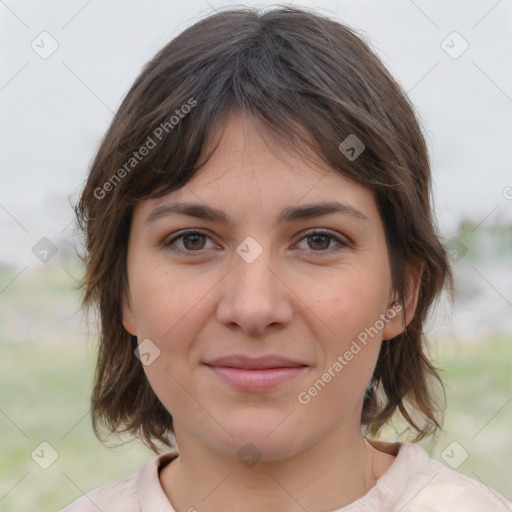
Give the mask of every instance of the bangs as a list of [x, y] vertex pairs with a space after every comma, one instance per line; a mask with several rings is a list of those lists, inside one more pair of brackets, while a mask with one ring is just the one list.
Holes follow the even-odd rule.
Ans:
[[[315, 163], [324, 162], [341, 173], [371, 188], [396, 186], [401, 182], [388, 172], [396, 163], [400, 140], [385, 124], [386, 120], [375, 94], [375, 86], [354, 73], [354, 57], [346, 50], [356, 36], [349, 32], [343, 32], [344, 40], [333, 41], [339, 52], [325, 54], [325, 35], [321, 28], [304, 36], [304, 40], [291, 39], [289, 35], [291, 20], [273, 19], [271, 12], [260, 18], [253, 12], [240, 11], [243, 22], [235, 35], [225, 32], [217, 34], [220, 29], [212, 20], [203, 39], [217, 39], [215, 44], [198, 53], [198, 46], [189, 44], [189, 29], [169, 44], [145, 68], [120, 107], [125, 119], [113, 123], [113, 130], [122, 135], [112, 153], [111, 172], [110, 200], [118, 201], [121, 197], [132, 205], [143, 199], [162, 196], [185, 185], [207, 161], [215, 149], [219, 131], [229, 115], [239, 110], [259, 121], [266, 131], [288, 149]], [[339, 148], [342, 141], [354, 136], [363, 144], [364, 150], [357, 159], [349, 159]], [[142, 94], [145, 101], [134, 102], [131, 98]], [[330, 68], [336, 71], [332, 77], [324, 71]], [[222, 13], [215, 22], [223, 26]], [[343, 80], [335, 81], [335, 75], [345, 75]]]
[[[393, 288], [403, 308], [411, 276], [421, 278], [416, 314], [402, 334], [383, 345], [368, 391], [365, 395], [361, 420], [369, 432], [375, 434], [398, 412], [418, 433], [418, 440], [439, 428], [437, 417], [438, 404], [431, 385], [442, 381], [423, 351], [423, 323], [432, 304], [446, 284], [453, 297], [453, 279], [447, 253], [437, 233], [431, 207], [431, 177], [427, 146], [415, 111], [404, 92], [366, 42], [350, 28], [338, 22], [301, 9], [281, 8], [262, 13], [247, 8], [219, 12], [194, 24], [165, 46], [142, 70], [119, 107], [93, 161], [75, 214], [85, 245], [84, 307], [98, 307], [100, 318], [99, 348], [92, 400], [93, 428], [99, 438], [102, 423], [111, 432], [134, 434], [155, 450], [155, 441], [171, 445], [172, 418], [152, 390], [138, 359], [132, 355], [138, 340], [124, 329], [121, 306], [128, 290], [127, 254], [133, 210], [138, 201], [160, 197], [185, 186], [210, 158], [220, 141], [229, 117], [237, 112], [254, 120], [264, 140], [273, 147], [339, 173], [373, 191], [386, 234]], [[421, 423], [409, 414], [409, 405], [421, 415]]]

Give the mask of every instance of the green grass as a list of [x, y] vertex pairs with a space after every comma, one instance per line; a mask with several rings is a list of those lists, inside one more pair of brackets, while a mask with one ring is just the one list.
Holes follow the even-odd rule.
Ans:
[[[454, 341], [442, 340], [431, 346], [431, 357], [439, 370], [445, 386], [447, 408], [446, 406], [442, 430], [434, 439], [428, 438], [419, 442], [435, 460], [446, 463], [442, 456], [443, 452], [453, 442], [458, 443], [459, 454], [463, 449], [468, 455], [467, 459], [459, 465], [450, 466], [459, 472], [482, 482], [511, 499], [510, 475], [512, 474], [512, 397], [512, 337], [493, 337], [479, 342], [458, 340]], [[394, 427], [390, 426], [385, 429], [382, 437], [386, 440], [395, 440], [404, 427], [404, 421], [394, 420]]]
[[[0, 418], [2, 462], [0, 477], [0, 499], [27, 473], [29, 474], [0, 502], [0, 509], [12, 511], [37, 510], [56, 510], [80, 494], [80, 489], [87, 490], [137, 470], [152, 456], [151, 452], [134, 444], [120, 449], [110, 450], [100, 445], [93, 435], [88, 412], [93, 363], [93, 352], [82, 344], [73, 343], [51, 346], [42, 346], [33, 341], [28, 343], [4, 347], [1, 367], [3, 392]], [[36, 465], [30, 456], [32, 452], [43, 441], [48, 441], [60, 455], [55, 463], [45, 470]]]
[[510, 479], [512, 469], [512, 337], [493, 337], [477, 343], [458, 342], [449, 347], [438, 346], [439, 354], [437, 364], [445, 370], [441, 373], [445, 381], [448, 406], [446, 412], [443, 432], [432, 451], [434, 457], [441, 461], [440, 454], [450, 442], [456, 441], [469, 453], [468, 458], [457, 470], [490, 486], [508, 498], [512, 498]]
[[[40, 272], [25, 272], [1, 294], [0, 338], [1, 348], [0, 373], [0, 510], [9, 512], [58, 510], [85, 491], [139, 470], [154, 454], [136, 442], [117, 448], [106, 448], [97, 441], [92, 432], [88, 412], [95, 353], [91, 342], [87, 341], [87, 330], [77, 314], [79, 296], [74, 288], [76, 284], [66, 271], [58, 265], [54, 267], [45, 266]], [[512, 472], [512, 445], [510, 428], [512, 415], [512, 338], [492, 338], [478, 342], [439, 342], [432, 351], [437, 366], [442, 367], [448, 395], [448, 407], [445, 418], [445, 430], [434, 443], [422, 443], [435, 459], [442, 460], [441, 453], [451, 441], [456, 441], [469, 453], [469, 457], [457, 470], [480, 480], [511, 499], [510, 476]], [[49, 442], [59, 454], [55, 463], [45, 470], [36, 465], [30, 455], [42, 441]], [[0, 274], [0, 284], [8, 282], [10, 270]]]
[[[1, 349], [0, 370], [0, 509], [11, 512], [39, 510], [48, 511], [59, 509], [85, 491], [139, 470], [154, 454], [135, 442], [113, 450], [102, 446], [93, 435], [88, 411], [95, 356], [92, 342], [88, 341], [87, 329], [78, 312], [80, 298], [76, 288], [76, 283], [64, 269], [57, 265], [44, 267], [39, 271], [27, 270], [3, 292], [0, 322]], [[48, 442], [58, 453], [58, 459], [47, 469], [42, 469], [31, 459], [31, 454], [42, 441]], [[16, 272], [5, 270], [0, 273], [0, 285], [8, 282]], [[77, 276], [79, 272], [70, 265], [65, 267]]]

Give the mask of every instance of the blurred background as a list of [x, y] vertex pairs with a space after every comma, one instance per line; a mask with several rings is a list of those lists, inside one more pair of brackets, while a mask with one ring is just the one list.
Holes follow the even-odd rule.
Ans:
[[[106, 448], [93, 437], [88, 410], [95, 356], [95, 337], [82, 318], [77, 282], [83, 272], [73, 249], [73, 205], [95, 151], [113, 115], [144, 63], [181, 30], [216, 10], [238, 5], [269, 6], [274, 2], [245, 2], [241, 4], [212, 0], [121, 2], [110, 0], [6, 0], [0, 1], [0, 142], [0, 511], [57, 510], [87, 490], [139, 470], [154, 454], [136, 442]], [[441, 235], [450, 252], [458, 291], [454, 308], [443, 297], [428, 324], [429, 352], [446, 381], [448, 402], [443, 432], [436, 440], [420, 442], [436, 460], [480, 481], [512, 500], [512, 179], [510, 143], [512, 139], [512, 57], [512, 3], [508, 0], [455, 1], [395, 0], [309, 1], [291, 1], [287, 5], [306, 6], [351, 26], [367, 39], [411, 98], [422, 120], [431, 153], [434, 181], [434, 202]], [[383, 438], [398, 438], [399, 424], [384, 431]]]

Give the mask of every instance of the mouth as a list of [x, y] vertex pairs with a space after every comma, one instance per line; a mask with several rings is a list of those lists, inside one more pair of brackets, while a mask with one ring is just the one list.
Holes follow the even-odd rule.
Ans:
[[204, 364], [215, 376], [235, 389], [246, 391], [260, 391], [271, 390], [285, 383], [302, 374], [309, 367], [306, 364], [276, 355], [269, 355], [255, 358], [242, 355], [234, 355], [217, 359]]

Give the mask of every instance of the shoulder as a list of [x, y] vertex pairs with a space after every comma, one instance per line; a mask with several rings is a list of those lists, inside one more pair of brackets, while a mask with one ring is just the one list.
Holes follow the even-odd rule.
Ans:
[[178, 450], [171, 450], [152, 459], [144, 466], [140, 472], [131, 474], [125, 477], [97, 488], [84, 494], [58, 512], [96, 512], [100, 511], [105, 512], [141, 512], [141, 510], [156, 510], [174, 512], [160, 485], [159, 476], [159, 469], [178, 456]]
[[482, 483], [458, 472], [431, 458], [425, 450], [419, 446], [411, 443], [405, 443], [401, 448], [402, 455], [408, 460], [409, 474], [407, 490], [402, 497], [403, 512], [417, 512], [422, 511], [477, 512], [487, 511], [500, 512], [512, 512], [512, 503], [495, 491]]
[[137, 495], [137, 483], [139, 473], [134, 473], [125, 477], [97, 488], [84, 494], [62, 509], [58, 512], [97, 512], [100, 510], [107, 512], [140, 512], [139, 501]]

